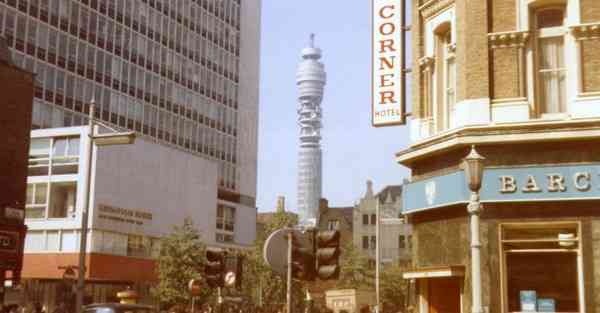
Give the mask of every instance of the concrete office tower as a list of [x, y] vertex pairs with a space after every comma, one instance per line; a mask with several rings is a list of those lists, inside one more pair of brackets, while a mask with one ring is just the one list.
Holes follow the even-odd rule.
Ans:
[[[151, 281], [138, 275], [143, 267], [131, 265], [139, 260], [154, 261], [148, 243], [158, 239], [175, 224], [182, 224], [184, 216], [191, 216], [207, 245], [240, 249], [253, 245], [256, 228], [256, 190], [261, 0], [151, 0], [104, 0], [88, 1], [66, 0], [23, 0], [19, 1], [0, 1], [0, 35], [5, 37], [15, 65], [36, 74], [32, 114], [33, 142], [30, 157], [46, 159], [44, 164], [24, 160], [29, 167], [25, 212], [27, 228], [23, 281], [29, 280], [27, 302], [40, 302], [50, 313], [63, 295], [61, 284], [63, 272], [57, 266], [72, 265], [76, 257], [81, 214], [84, 203], [86, 165], [78, 139], [88, 136], [75, 126], [86, 125], [90, 99], [95, 98], [96, 119], [112, 128], [135, 131], [138, 138], [134, 146], [96, 148], [98, 156], [91, 186], [89, 243], [87, 280], [95, 302], [113, 301], [108, 297], [127, 286], [138, 286]], [[152, 224], [146, 221], [143, 228], [123, 220], [113, 221], [111, 230], [96, 223], [100, 207], [142, 210], [153, 214]], [[160, 193], [169, 205], [147, 202]], [[122, 158], [115, 152], [120, 149], [131, 149], [132, 155]], [[103, 165], [121, 169], [115, 176], [101, 173], [111, 170]], [[4, 109], [7, 98], [0, 87], [0, 105]], [[136, 287], [143, 303], [148, 289]], [[169, 210], [173, 213], [162, 219], [158, 215]], [[115, 194], [111, 186], [129, 194]], [[107, 269], [103, 274], [94, 275], [96, 269]], [[117, 272], [128, 267], [141, 270]], [[95, 255], [101, 255], [102, 262], [94, 261]], [[78, 195], [73, 204], [68, 195]], [[144, 163], [148, 169], [138, 170]], [[110, 159], [104, 164], [103, 155]], [[118, 273], [118, 277], [106, 277]]]
[[299, 90], [299, 98], [298, 121], [300, 128], [300, 141], [298, 167], [298, 208], [300, 223], [316, 225], [316, 221], [322, 190], [322, 156], [320, 143], [321, 139], [320, 131], [322, 127], [321, 118], [322, 118], [320, 105], [323, 97], [324, 86], [326, 82], [326, 75], [323, 64], [319, 60], [321, 56], [321, 50], [314, 47], [314, 34], [311, 34], [309, 47], [302, 50], [302, 60], [299, 65], [297, 73], [297, 83]]

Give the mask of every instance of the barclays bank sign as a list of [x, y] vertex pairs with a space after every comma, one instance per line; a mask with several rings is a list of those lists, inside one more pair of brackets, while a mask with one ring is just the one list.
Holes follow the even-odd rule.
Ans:
[[[586, 164], [584, 165], [537, 166], [485, 168], [484, 172], [480, 197], [482, 202], [505, 202], [546, 201], [596, 199], [600, 199], [600, 164]], [[458, 171], [453, 173], [409, 183], [404, 186], [403, 213], [409, 213], [468, 202], [470, 192], [466, 184], [463, 171]]]

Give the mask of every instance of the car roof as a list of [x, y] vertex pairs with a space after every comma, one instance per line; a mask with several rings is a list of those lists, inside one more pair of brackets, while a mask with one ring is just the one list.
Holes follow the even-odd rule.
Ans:
[[111, 303], [101, 303], [97, 304], [91, 304], [84, 307], [84, 309], [101, 308], [101, 307], [108, 308], [129, 309], [153, 309], [153, 307], [151, 306], [135, 304], [131, 304]]

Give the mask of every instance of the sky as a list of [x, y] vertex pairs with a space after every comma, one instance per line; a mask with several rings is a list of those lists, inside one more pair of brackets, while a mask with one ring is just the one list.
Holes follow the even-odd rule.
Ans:
[[327, 81], [322, 105], [324, 126], [322, 130], [323, 170], [323, 184], [322, 197], [329, 199], [329, 206], [352, 206], [365, 194], [367, 179], [372, 180], [376, 192], [388, 185], [400, 184], [410, 174], [406, 168], [395, 162], [394, 154], [408, 147], [409, 139], [408, 126], [377, 128], [371, 127], [370, 76], [371, 56], [370, 1], [320, 0], [291, 1], [287, 0], [262, 0], [259, 135], [257, 203], [259, 211], [274, 211], [278, 195], [286, 196], [286, 208], [296, 211], [296, 191], [298, 140], [299, 129], [296, 121], [298, 104], [295, 77], [297, 66], [301, 59], [300, 50], [308, 45], [310, 33], [316, 33], [315, 46], [322, 48]]

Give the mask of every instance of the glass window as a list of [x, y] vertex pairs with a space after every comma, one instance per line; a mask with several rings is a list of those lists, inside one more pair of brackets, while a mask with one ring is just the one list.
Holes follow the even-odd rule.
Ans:
[[377, 218], [376, 214], [371, 214], [371, 225], [376, 225], [377, 223]]
[[369, 249], [369, 237], [367, 236], [362, 236], [362, 248], [366, 250], [367, 249]]
[[362, 217], [363, 225], [368, 225], [369, 223], [369, 215], [367, 214], [363, 214]]
[[370, 248], [371, 250], [375, 250], [376, 249], [377, 241], [377, 237], [375, 236], [371, 236]]
[[329, 220], [328, 223], [328, 230], [338, 230], [339, 228], [339, 220]]
[[26, 218], [45, 218], [46, 216], [47, 199], [48, 183], [37, 183], [35, 184], [28, 184], [26, 197], [27, 201], [25, 210]]
[[[546, 222], [536, 223], [512, 223], [500, 225], [500, 239], [502, 248], [500, 252], [503, 284], [504, 287], [502, 291], [505, 305], [504, 311], [512, 312], [523, 311], [536, 311], [536, 302], [524, 304], [521, 300], [524, 291], [531, 291], [535, 292], [537, 299], [548, 298], [555, 300], [555, 312], [579, 312], [579, 292], [584, 292], [578, 286], [584, 286], [584, 282], [578, 280], [580, 276], [583, 280], [583, 263], [577, 263], [577, 256], [582, 254], [581, 232], [579, 224], [575, 222], [568, 222], [554, 221], [550, 223]], [[542, 261], [544, 266], [539, 266]]]
[[76, 209], [77, 186], [76, 182], [68, 182], [66, 183], [51, 183], [51, 188], [49, 218], [65, 218], [69, 216], [74, 216]]
[[405, 237], [404, 235], [400, 235], [398, 240], [399, 244], [398, 245], [399, 249], [405, 249], [406, 247]]
[[563, 26], [564, 12], [562, 8], [539, 9], [536, 15], [537, 29], [537, 39], [538, 97], [541, 113], [560, 113], [566, 111], [566, 66], [564, 60], [564, 38], [566, 31]]

